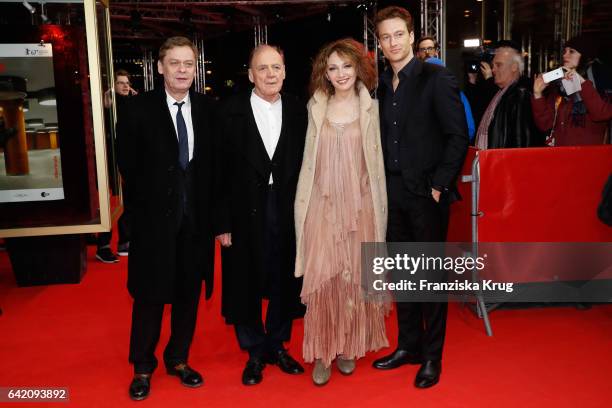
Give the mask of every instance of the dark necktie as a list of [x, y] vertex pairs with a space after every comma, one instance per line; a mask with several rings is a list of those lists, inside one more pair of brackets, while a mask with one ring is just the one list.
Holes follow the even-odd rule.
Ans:
[[183, 170], [186, 169], [189, 163], [189, 153], [188, 136], [186, 124], [184, 118], [182, 114], [181, 107], [186, 102], [175, 102], [174, 105], [178, 106], [178, 111], [176, 117], [177, 132], [178, 136], [179, 148], [179, 158], [178, 156], [179, 163]]

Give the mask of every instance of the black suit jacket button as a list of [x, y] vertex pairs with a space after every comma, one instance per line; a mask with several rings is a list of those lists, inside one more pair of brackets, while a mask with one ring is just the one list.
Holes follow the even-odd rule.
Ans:
[[172, 188], [168, 188], [167, 192], [169, 196], [170, 195], [171, 195], [173, 191], [173, 189]]
[[168, 168], [168, 172], [170, 172], [174, 171], [175, 167], [174, 165], [170, 165]]
[[254, 207], [251, 211], [251, 215], [255, 215], [257, 213], [257, 209], [255, 208]]

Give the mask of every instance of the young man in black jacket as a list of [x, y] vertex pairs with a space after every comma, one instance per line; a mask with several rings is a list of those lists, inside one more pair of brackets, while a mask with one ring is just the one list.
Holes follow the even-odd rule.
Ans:
[[[468, 144], [467, 127], [457, 83], [453, 75], [443, 67], [422, 62], [413, 55], [414, 31], [412, 18], [407, 10], [399, 7], [389, 7], [379, 11], [376, 19], [377, 35], [384, 54], [391, 67], [381, 74], [379, 89], [382, 145], [385, 159], [388, 201], [387, 242], [442, 242], [446, 240], [450, 202], [454, 195], [454, 183], [463, 163]], [[421, 364], [414, 383], [417, 388], [431, 387], [439, 381], [446, 323], [447, 303], [396, 302], [399, 332], [397, 349], [391, 354], [375, 361], [374, 367], [380, 369], [393, 369], [405, 364]]]

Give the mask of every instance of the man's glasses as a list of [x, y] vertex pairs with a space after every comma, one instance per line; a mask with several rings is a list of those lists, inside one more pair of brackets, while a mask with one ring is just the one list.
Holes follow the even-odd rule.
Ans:
[[419, 48], [418, 51], [423, 52], [432, 52], [438, 49], [436, 48], [438, 47], [428, 47], [424, 48]]

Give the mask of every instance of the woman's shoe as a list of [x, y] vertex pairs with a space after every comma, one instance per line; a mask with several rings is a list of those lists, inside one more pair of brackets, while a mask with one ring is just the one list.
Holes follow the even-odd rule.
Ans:
[[319, 386], [323, 386], [329, 381], [331, 373], [331, 367], [325, 367], [324, 363], [319, 359], [315, 360], [315, 365], [312, 374], [312, 378], [315, 385]]
[[354, 359], [344, 359], [341, 357], [336, 358], [336, 363], [339, 370], [343, 375], [348, 375], [352, 374], [355, 369], [356, 365]]

